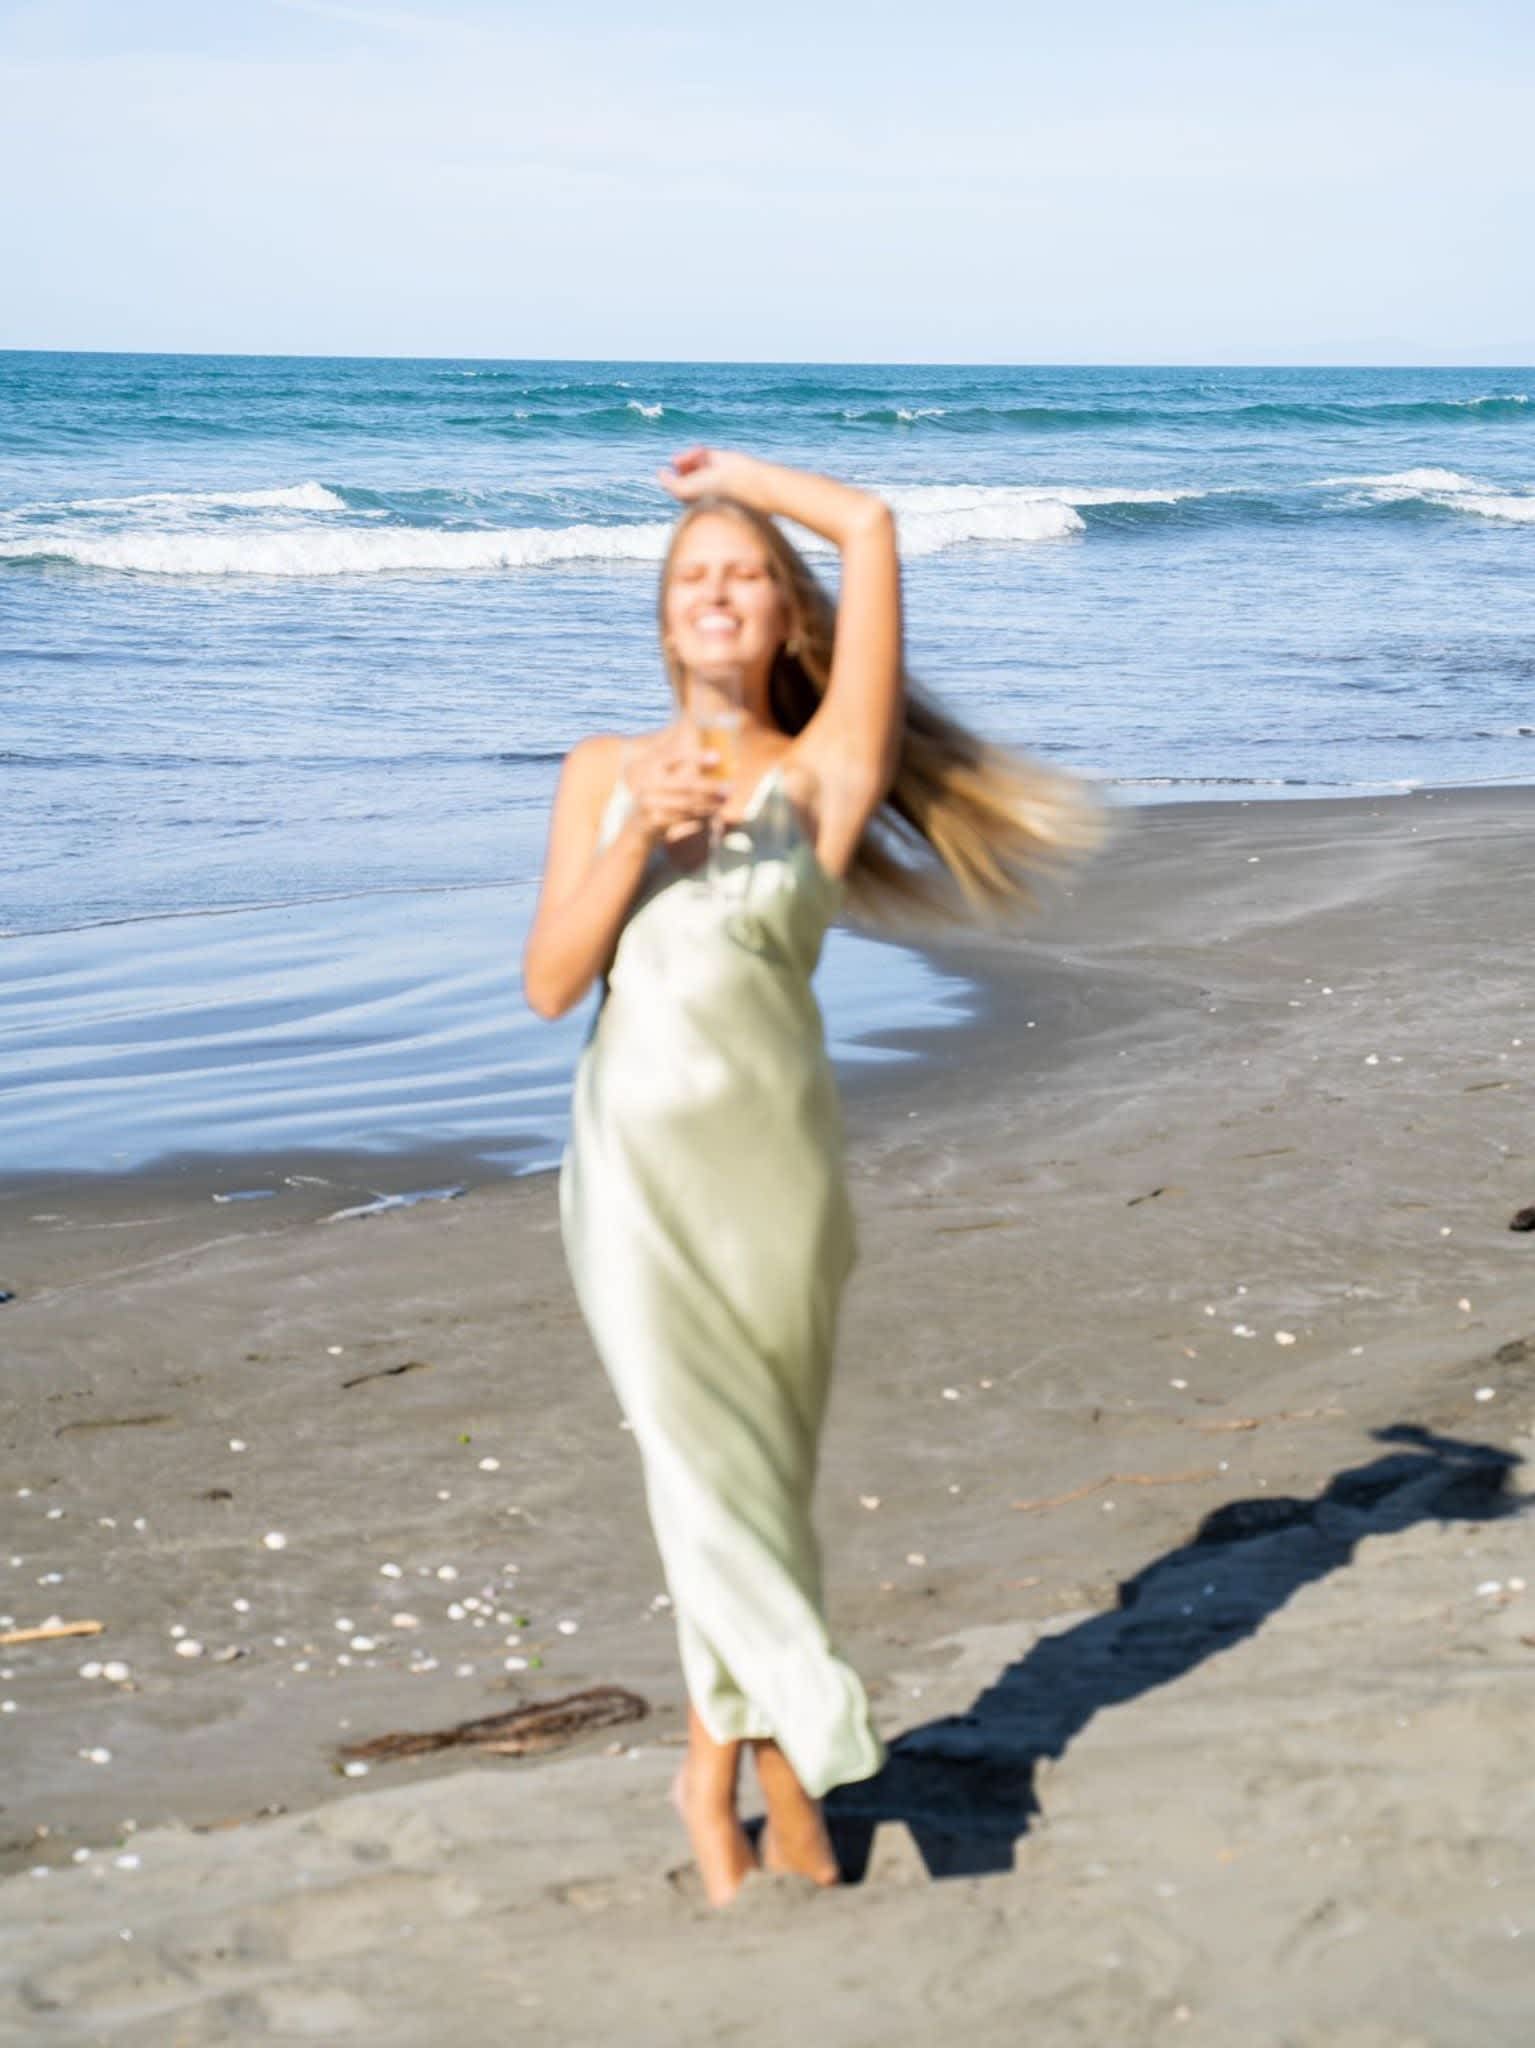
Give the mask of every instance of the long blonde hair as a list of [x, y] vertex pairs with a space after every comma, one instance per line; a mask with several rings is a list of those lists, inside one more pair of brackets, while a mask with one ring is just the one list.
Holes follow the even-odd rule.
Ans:
[[[894, 782], [860, 841], [846, 879], [849, 907], [873, 924], [952, 922], [997, 925], [1036, 905], [1036, 883], [1102, 842], [1107, 814], [1081, 781], [1018, 752], [984, 740], [939, 706], [902, 668], [905, 713]], [[707, 494], [689, 502], [676, 521], [661, 570], [657, 604], [664, 653], [674, 698], [682, 704], [682, 667], [666, 649], [665, 604], [677, 546], [693, 520], [712, 512], [742, 520], [760, 540], [789, 615], [793, 656], [780, 646], [770, 678], [770, 706], [775, 723], [791, 737], [805, 728], [822, 699], [830, 675], [836, 620], [835, 602], [773, 518], [727, 495]]]

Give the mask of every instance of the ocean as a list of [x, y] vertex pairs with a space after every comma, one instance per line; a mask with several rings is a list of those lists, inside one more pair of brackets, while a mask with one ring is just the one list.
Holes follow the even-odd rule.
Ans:
[[[1118, 801], [1318, 795], [1535, 780], [1535, 370], [1128, 369], [207, 357], [8, 352], [0, 366], [0, 1170], [121, 1171], [174, 1158], [319, 1147], [384, 1155], [462, 1140], [506, 1172], [549, 1165], [562, 1138], [565, 1085], [588, 1012], [546, 1026], [520, 1004], [518, 965], [559, 758], [585, 731], [646, 729], [669, 715], [654, 623], [656, 570], [675, 508], [653, 473], [677, 449], [702, 440], [824, 470], [883, 493], [899, 517], [910, 668], [979, 729], [1103, 782]], [[911, 951], [834, 932], [820, 983], [834, 1049], [842, 1060], [910, 1057], [881, 1032], [961, 1017], [971, 992]], [[832, 551], [797, 533], [833, 584]]]

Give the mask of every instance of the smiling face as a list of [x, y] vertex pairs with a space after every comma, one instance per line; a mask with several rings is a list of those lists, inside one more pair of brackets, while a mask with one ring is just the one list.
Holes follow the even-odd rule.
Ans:
[[696, 517], [679, 536], [671, 562], [662, 609], [663, 635], [685, 670], [707, 677], [712, 670], [740, 670], [748, 699], [765, 698], [773, 661], [788, 632], [789, 612], [766, 548], [744, 520], [712, 512]]

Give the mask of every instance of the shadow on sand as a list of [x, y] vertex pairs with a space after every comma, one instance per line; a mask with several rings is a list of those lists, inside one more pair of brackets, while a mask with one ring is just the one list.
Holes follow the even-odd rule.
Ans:
[[1376, 1442], [1407, 1447], [1338, 1473], [1314, 1500], [1266, 1495], [1227, 1504], [1209, 1514], [1189, 1541], [1153, 1561], [1118, 1588], [1118, 1606], [1038, 1643], [976, 1698], [969, 1711], [912, 1727], [892, 1743], [889, 1764], [877, 1777], [830, 1792], [824, 1807], [846, 1881], [862, 1880], [877, 1827], [888, 1820], [906, 1823], [931, 1877], [973, 1875], [1011, 1869], [1016, 1845], [1040, 1809], [1034, 1783], [1037, 1760], [1058, 1757], [1095, 1714], [1178, 1678], [1253, 1633], [1299, 1589], [1348, 1564], [1360, 1539], [1430, 1521], [1486, 1521], [1519, 1511], [1508, 1484], [1520, 1460], [1510, 1453], [1403, 1423], [1373, 1431]]

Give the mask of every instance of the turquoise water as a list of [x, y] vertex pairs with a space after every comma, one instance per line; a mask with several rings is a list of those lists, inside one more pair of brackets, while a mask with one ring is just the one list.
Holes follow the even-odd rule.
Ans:
[[[0, 996], [0, 1165], [129, 1163], [165, 1146], [296, 1140], [296, 1032], [333, 1075], [328, 1142], [404, 1144], [440, 1112], [516, 1142], [550, 1129], [572, 1040], [531, 1024], [516, 997], [516, 958], [558, 758], [583, 731], [659, 724], [668, 712], [653, 624], [656, 567], [674, 508], [652, 473], [679, 446], [708, 440], [827, 470], [887, 494], [899, 514], [911, 667], [979, 727], [1110, 783], [1123, 797], [1276, 796], [1529, 779], [1535, 774], [1535, 370], [1132, 370], [204, 358], [0, 353], [0, 913], [11, 996]], [[838, 1042], [956, 1001], [916, 958], [839, 935], [827, 965], [826, 1004]], [[116, 1013], [108, 954], [87, 933], [126, 919], [156, 973], [135, 973]], [[367, 977], [381, 902], [395, 906], [397, 953], [382, 996]], [[335, 965], [299, 975], [272, 938], [286, 917]], [[77, 1112], [121, 1113], [136, 1086], [133, 1144], [110, 1146]], [[221, 912], [219, 943], [188, 948], [184, 919]], [[367, 1087], [351, 1034], [374, 989]], [[178, 1003], [199, 1017], [190, 1047], [174, 1029]]]

